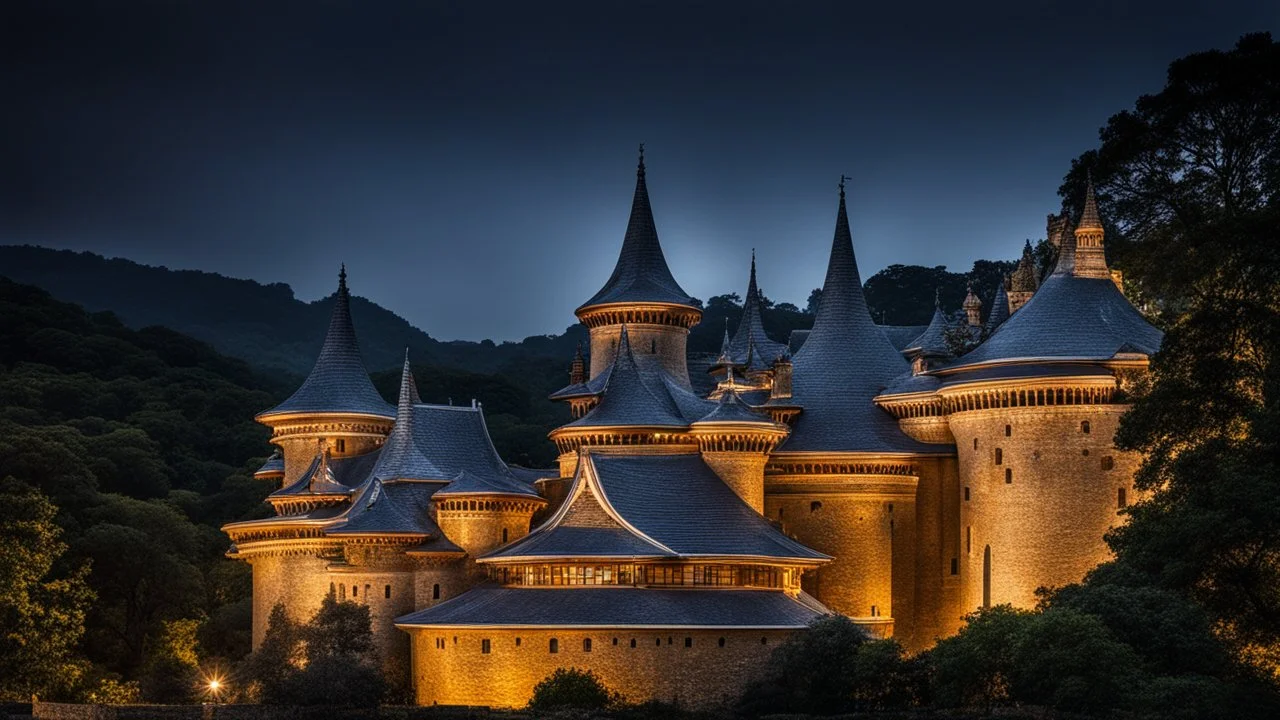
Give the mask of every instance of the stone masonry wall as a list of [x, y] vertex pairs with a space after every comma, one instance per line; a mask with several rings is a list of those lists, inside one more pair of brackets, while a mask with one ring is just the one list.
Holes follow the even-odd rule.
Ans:
[[[686, 353], [688, 329], [666, 325], [628, 324], [627, 330], [632, 352], [639, 359], [647, 355], [657, 355], [662, 366], [675, 378], [687, 386], [689, 382]], [[621, 334], [622, 325], [607, 325], [590, 329], [591, 348], [590, 365], [590, 377], [594, 378], [600, 373], [612, 366], [616, 353], [617, 343]]]
[[1131, 484], [1141, 456], [1113, 448], [1114, 434], [1127, 405], [1078, 406], [1008, 408], [954, 413], [949, 417], [957, 443], [962, 490], [968, 488], [969, 500], [961, 499], [961, 563], [963, 611], [971, 611], [983, 605], [986, 549], [990, 548], [990, 604], [1010, 603], [1020, 607], [1031, 607], [1036, 603], [1035, 590], [1041, 586], [1057, 586], [1079, 581], [1087, 571], [1110, 557], [1102, 535], [1122, 519], [1117, 513], [1119, 491], [1123, 489], [1128, 503], [1136, 499]]
[[[594, 670], [608, 687], [623, 694], [628, 701], [662, 700], [700, 709], [734, 701], [746, 686], [759, 679], [771, 652], [789, 635], [788, 631], [621, 629], [411, 629], [416, 702], [421, 705], [479, 705], [497, 707], [521, 707], [529, 701], [534, 685], [561, 666]], [[550, 652], [552, 638], [557, 641], [558, 653]], [[591, 641], [590, 652], [583, 647], [586, 639]], [[484, 640], [489, 642], [489, 653], [484, 653]]]

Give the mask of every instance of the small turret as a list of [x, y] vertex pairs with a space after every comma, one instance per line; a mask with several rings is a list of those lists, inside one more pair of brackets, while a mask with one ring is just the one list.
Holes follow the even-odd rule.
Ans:
[[576, 348], [575, 355], [571, 363], [569, 384], [574, 385], [585, 383], [587, 379], [584, 356], [583, 356], [581, 343], [578, 343]]
[[704, 417], [690, 425], [690, 432], [698, 443], [704, 460], [730, 488], [757, 512], [763, 512], [764, 500], [764, 468], [770, 453], [790, 433], [786, 427], [751, 409], [732, 391], [723, 393], [716, 407]]
[[447, 485], [432, 496], [437, 511], [436, 522], [449, 540], [474, 558], [502, 545], [520, 538], [529, 532], [532, 515], [548, 503], [528, 486], [508, 475], [481, 476], [464, 470]]
[[1039, 288], [1039, 278], [1033, 253], [1029, 240], [1024, 246], [1021, 259], [1009, 279], [1009, 286], [1007, 297], [1009, 314], [1015, 312], [1026, 303]]
[[1097, 208], [1091, 173], [1087, 181], [1085, 201], [1080, 221], [1075, 230], [1075, 246], [1073, 274], [1077, 277], [1111, 280], [1111, 275], [1106, 263], [1104, 240], [1104, 231]]
[[967, 294], [963, 302], [962, 307], [967, 317], [968, 324], [973, 327], [981, 327], [981, 314], [982, 302], [973, 291], [971, 283], [968, 288]]

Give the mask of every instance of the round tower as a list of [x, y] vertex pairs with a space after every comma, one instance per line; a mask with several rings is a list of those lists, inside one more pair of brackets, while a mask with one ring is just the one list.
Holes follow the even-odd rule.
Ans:
[[729, 487], [757, 512], [764, 513], [764, 469], [771, 452], [790, 433], [787, 427], [753, 411], [733, 391], [723, 393], [715, 409], [690, 426], [690, 433], [697, 442], [703, 459]]
[[498, 547], [523, 537], [529, 532], [531, 519], [534, 513], [546, 506], [547, 501], [513, 478], [503, 476], [483, 477], [464, 471], [448, 485], [433, 495], [436, 512], [436, 522], [447, 538], [467, 553], [470, 558], [476, 558]]
[[387, 437], [394, 422], [395, 410], [376, 391], [363, 364], [350, 312], [350, 298], [343, 265], [329, 326], [321, 351], [311, 372], [302, 385], [283, 403], [256, 416], [256, 420], [272, 429], [271, 442], [279, 447], [283, 454], [283, 486], [288, 486], [300, 478], [316, 456], [318, 448], [329, 452], [334, 459], [364, 454], [379, 447]]
[[623, 324], [627, 326], [633, 351], [641, 355], [652, 355], [670, 375], [685, 386], [689, 386], [686, 352], [688, 331], [701, 320], [702, 312], [674, 279], [665, 260], [656, 230], [646, 184], [643, 148], [641, 144], [634, 198], [624, 242], [614, 271], [603, 287], [576, 311], [577, 317], [590, 331], [590, 378], [594, 378], [613, 365]]

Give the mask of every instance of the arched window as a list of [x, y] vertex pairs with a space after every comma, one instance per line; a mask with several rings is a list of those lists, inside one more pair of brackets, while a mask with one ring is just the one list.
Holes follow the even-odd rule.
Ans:
[[332, 596], [336, 596], [336, 588], [335, 583], [331, 582], [330, 584], [329, 591], [329, 595]]
[[613, 636], [612, 641], [612, 645], [617, 646], [619, 642], [618, 638]]
[[991, 550], [989, 545], [984, 548], [983, 573], [983, 593], [982, 604], [985, 609], [991, 607]]
[[1089, 420], [1085, 420], [1081, 422], [1080, 429], [1083, 434], [1090, 434], [1091, 429]]
[[436, 600], [440, 599], [440, 586], [438, 583], [433, 585], [432, 594], [432, 599]]

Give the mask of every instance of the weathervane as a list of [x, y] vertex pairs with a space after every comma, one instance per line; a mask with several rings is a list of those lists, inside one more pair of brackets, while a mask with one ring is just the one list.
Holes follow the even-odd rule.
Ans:
[[843, 174], [840, 176], [839, 189], [841, 197], [844, 197], [845, 193], [846, 181], [852, 178]]

